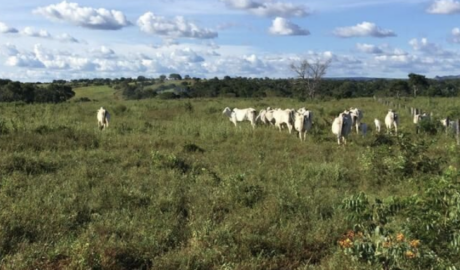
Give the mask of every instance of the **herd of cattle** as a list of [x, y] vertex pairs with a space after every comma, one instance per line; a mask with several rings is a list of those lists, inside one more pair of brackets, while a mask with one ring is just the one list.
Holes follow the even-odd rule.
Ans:
[[[245, 121], [249, 121], [254, 129], [259, 121], [266, 125], [273, 125], [279, 128], [280, 132], [283, 125], [287, 126], [290, 134], [294, 128], [298, 133], [300, 140], [305, 140], [306, 135], [313, 125], [313, 113], [309, 110], [302, 108], [297, 110], [293, 109], [273, 109], [269, 107], [261, 110], [258, 114], [256, 110], [252, 108], [240, 109], [237, 108], [231, 109], [227, 107], [222, 111], [236, 127], [238, 122]], [[367, 124], [362, 122], [363, 116], [363, 111], [357, 108], [350, 108], [339, 114], [332, 123], [331, 129], [333, 134], [337, 136], [337, 144], [346, 143], [347, 136], [351, 133], [354, 127], [357, 134], [367, 135]], [[390, 108], [385, 118], [385, 126], [388, 134], [392, 133], [397, 134], [399, 122], [399, 115]], [[413, 121], [416, 126], [420, 124], [422, 120], [430, 118], [428, 114], [415, 114]], [[441, 122], [445, 128], [450, 127], [456, 129], [456, 122], [448, 119], [442, 119]], [[376, 132], [380, 133], [382, 125], [380, 119], [374, 119], [374, 123]]]
[[[298, 132], [300, 140], [304, 142], [306, 135], [311, 129], [313, 125], [313, 115], [312, 111], [302, 108], [297, 110], [293, 109], [273, 109], [269, 107], [261, 110], [258, 114], [256, 110], [252, 108], [240, 109], [237, 108], [231, 109], [227, 107], [222, 111], [237, 128], [237, 122], [249, 121], [254, 129], [258, 121], [266, 125], [274, 125], [281, 131], [283, 126], [287, 126], [289, 133], [294, 129]], [[357, 108], [351, 108], [344, 111], [337, 116], [332, 123], [331, 129], [333, 134], [337, 136], [337, 141], [339, 145], [346, 142], [347, 137], [355, 127], [357, 134], [366, 135], [368, 128], [367, 124], [362, 122], [363, 116], [363, 111]], [[387, 114], [384, 121], [387, 133], [391, 133], [398, 134], [399, 117], [396, 112], [390, 109]], [[110, 113], [102, 107], [97, 112], [98, 127], [101, 131], [108, 127], [110, 119]], [[457, 130], [457, 122], [446, 118], [439, 121], [446, 129]], [[413, 122], [418, 129], [420, 123], [424, 120], [430, 118], [430, 115], [424, 113], [414, 114]], [[374, 119], [375, 131], [380, 134], [382, 124], [378, 118]]]

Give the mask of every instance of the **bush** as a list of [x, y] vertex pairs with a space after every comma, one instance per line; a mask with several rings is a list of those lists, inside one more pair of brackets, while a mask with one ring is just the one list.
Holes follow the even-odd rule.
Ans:
[[113, 109], [112, 109], [115, 114], [116, 115], [120, 115], [126, 112], [127, 110], [128, 112], [128, 108], [125, 105], [121, 104], [116, 105]]
[[0, 118], [0, 135], [7, 135], [9, 132], [9, 130], [6, 124], [6, 121]]
[[165, 92], [160, 94], [159, 93], [158, 98], [163, 100], [174, 99], [178, 99], [179, 97], [179, 96], [172, 92]]

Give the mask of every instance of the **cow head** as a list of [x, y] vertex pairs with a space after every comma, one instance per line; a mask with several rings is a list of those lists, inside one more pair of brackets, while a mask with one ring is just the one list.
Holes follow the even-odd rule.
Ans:
[[232, 110], [228, 107], [227, 107], [223, 110], [222, 114], [224, 114], [229, 117], [231, 116]]

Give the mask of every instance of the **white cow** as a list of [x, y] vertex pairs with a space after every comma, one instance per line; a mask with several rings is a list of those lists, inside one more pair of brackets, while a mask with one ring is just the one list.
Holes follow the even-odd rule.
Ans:
[[448, 120], [450, 119], [448, 118], [444, 119], [441, 119], [440, 121], [442, 125], [446, 128], [446, 133], [449, 129], [450, 130], [454, 132], [456, 132], [457, 128], [457, 121]]
[[356, 132], [358, 135], [359, 133], [359, 129], [361, 121], [363, 117], [363, 113], [360, 109], [356, 108], [350, 108], [350, 114], [352, 121], [352, 126], [355, 126]]
[[237, 127], [237, 122], [241, 122], [246, 120], [250, 122], [254, 130], [256, 123], [256, 110], [252, 108], [240, 109], [234, 108], [233, 110], [228, 107], [227, 107], [223, 110], [223, 114], [230, 118], [228, 119], [233, 123], [234, 123], [235, 127]]
[[109, 112], [102, 107], [98, 110], [97, 114], [98, 126], [101, 131], [109, 126], [110, 116]]
[[295, 118], [294, 125], [295, 129], [299, 132], [299, 138], [301, 141], [306, 139], [306, 135], [309, 130], [311, 130], [312, 126], [313, 116], [312, 112], [304, 109], [302, 112], [297, 111], [295, 114]]
[[286, 124], [288, 128], [290, 134], [292, 133], [292, 129], [294, 124], [294, 115], [295, 111], [291, 109], [287, 109], [283, 110], [279, 109], [273, 112], [273, 116], [275, 123], [276, 127], [278, 127], [281, 133], [282, 126], [281, 128], [281, 124]]
[[260, 118], [260, 121], [264, 124], [269, 124], [270, 121], [268, 120], [266, 116], [267, 112], [271, 110], [270, 106], [269, 108], [268, 106], [267, 109], [264, 109], [260, 110], [260, 111], [257, 117], [256, 118], [256, 123]]
[[418, 124], [422, 121], [426, 119], [429, 119], [429, 115], [425, 113], [421, 114], [415, 114], [413, 119], [413, 123], [417, 125]]
[[332, 124], [332, 133], [336, 135], [339, 146], [342, 142], [346, 144], [346, 138], [350, 132], [351, 130], [352, 124], [352, 120], [349, 112], [343, 112], [345, 113], [340, 113], [340, 115], [334, 119], [333, 123]]
[[374, 120], [375, 128], [376, 126], [376, 130], [379, 134], [381, 131], [381, 121], [379, 119], [375, 118]]
[[274, 125], [275, 123], [274, 115], [273, 115], [275, 111], [274, 109], [269, 109], [271, 110], [267, 110], [267, 112], [265, 114], [265, 119], [269, 124]]
[[429, 119], [429, 115], [425, 113], [421, 114], [420, 112], [419, 114], [415, 114], [413, 118], [413, 122], [415, 125], [416, 129], [416, 133], [419, 133], [420, 126], [420, 122]]
[[399, 118], [397, 113], [396, 113], [391, 109], [390, 109], [385, 118], [385, 123], [388, 135], [390, 133], [391, 133], [392, 128], [394, 128], [395, 132], [396, 135], [398, 131]]

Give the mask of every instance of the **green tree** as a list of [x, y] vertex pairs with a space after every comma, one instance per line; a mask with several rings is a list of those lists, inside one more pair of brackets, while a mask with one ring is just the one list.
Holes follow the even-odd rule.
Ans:
[[176, 73], [173, 73], [169, 75], [169, 79], [174, 80], [180, 80], [182, 79], [181, 75]]
[[427, 88], [429, 85], [429, 83], [425, 76], [416, 74], [415, 73], [411, 73], [408, 75], [409, 79], [409, 84], [412, 88], [414, 97], [418, 96], [417, 95], [417, 92], [422, 88]]
[[410, 93], [410, 88], [408, 82], [404, 80], [394, 80], [390, 85], [390, 86], [389, 90], [390, 94], [394, 95], [398, 98], [402, 95], [406, 95]]

